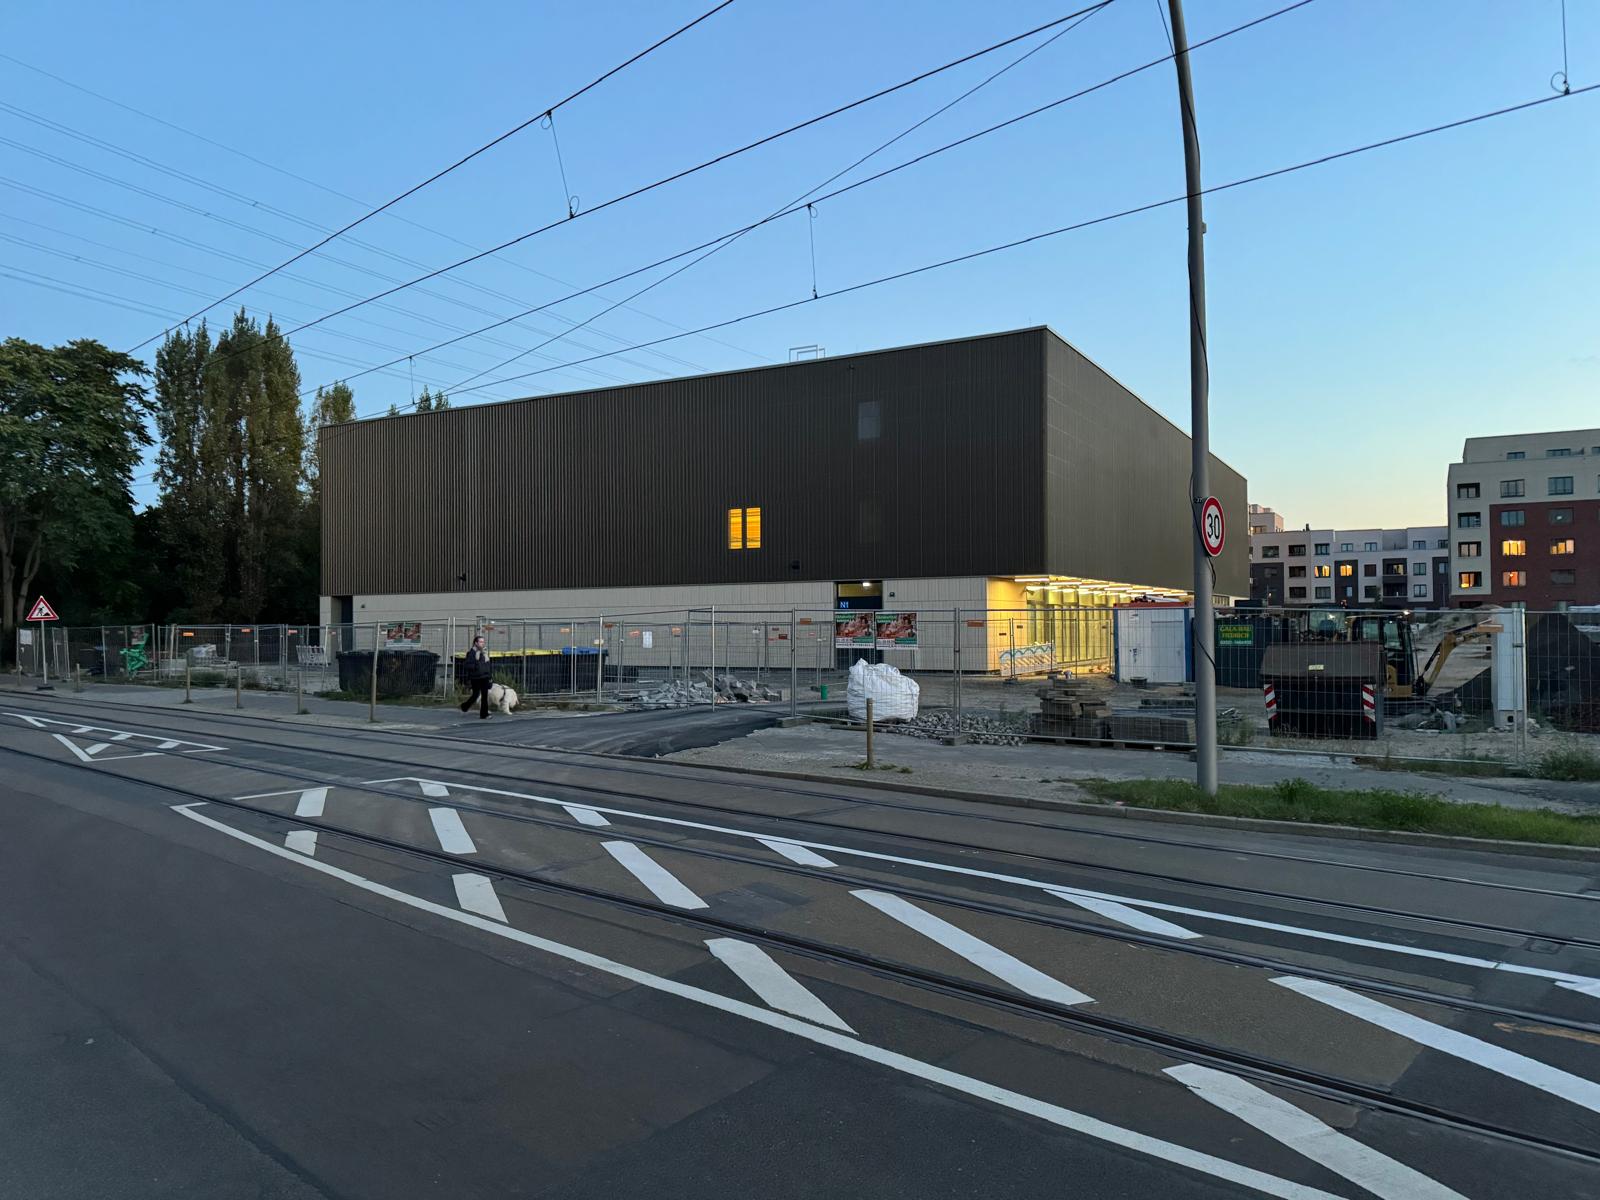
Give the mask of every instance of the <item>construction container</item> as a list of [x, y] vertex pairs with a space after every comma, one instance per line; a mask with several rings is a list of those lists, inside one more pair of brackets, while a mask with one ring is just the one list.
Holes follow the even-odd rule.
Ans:
[[1281, 643], [1265, 649], [1260, 680], [1272, 734], [1318, 738], [1378, 738], [1383, 724], [1385, 681], [1383, 646], [1376, 642]]

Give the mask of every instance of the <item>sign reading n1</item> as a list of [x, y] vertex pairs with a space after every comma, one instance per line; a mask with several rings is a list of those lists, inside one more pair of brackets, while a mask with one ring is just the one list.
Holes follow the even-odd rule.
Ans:
[[41, 595], [37, 600], [25, 620], [32, 622], [55, 621], [59, 620], [57, 613], [45, 598]]
[[1219, 556], [1222, 552], [1225, 540], [1225, 523], [1222, 507], [1216, 496], [1208, 496], [1202, 505], [1200, 515], [1200, 524], [1202, 540], [1206, 553], [1212, 557]]

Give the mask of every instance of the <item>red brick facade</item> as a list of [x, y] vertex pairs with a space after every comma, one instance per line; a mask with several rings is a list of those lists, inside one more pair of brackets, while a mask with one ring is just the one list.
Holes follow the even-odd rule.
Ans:
[[[1489, 596], [1457, 599], [1458, 606], [1520, 603], [1535, 611], [1555, 609], [1559, 603], [1600, 604], [1600, 500], [1570, 500], [1519, 500], [1490, 505], [1485, 527], [1471, 532], [1485, 542], [1489, 555]], [[1515, 571], [1527, 573], [1524, 586], [1508, 586], [1505, 574]], [[1573, 584], [1553, 583], [1552, 572], [1573, 571]], [[1524, 555], [1505, 554], [1507, 541], [1525, 542]], [[1571, 539], [1574, 552], [1567, 554], [1552, 553], [1553, 544]], [[1504, 513], [1524, 513], [1522, 525], [1505, 525]], [[1573, 519], [1566, 523], [1552, 523], [1552, 512], [1570, 511]], [[1465, 537], [1465, 531], [1454, 530], [1458, 537]]]

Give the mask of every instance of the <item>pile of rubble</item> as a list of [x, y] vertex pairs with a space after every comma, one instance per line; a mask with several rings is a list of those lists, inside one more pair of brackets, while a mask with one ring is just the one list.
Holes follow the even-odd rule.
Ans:
[[701, 674], [705, 682], [686, 682], [674, 679], [643, 682], [636, 693], [619, 693], [618, 699], [633, 701], [642, 709], [663, 709], [710, 705], [714, 698], [716, 703], [774, 703], [784, 699], [782, 692], [761, 683], [726, 674], [718, 674], [714, 680], [710, 671]]
[[959, 716], [951, 710], [925, 710], [912, 720], [881, 725], [882, 732], [936, 740], [960, 736], [973, 744], [1015, 746], [1025, 743], [1026, 726], [1024, 718], [1005, 715], [989, 716], [967, 713]]

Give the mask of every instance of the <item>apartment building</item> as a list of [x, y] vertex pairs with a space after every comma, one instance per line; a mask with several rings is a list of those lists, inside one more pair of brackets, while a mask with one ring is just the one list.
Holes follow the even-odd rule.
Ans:
[[1519, 604], [1533, 610], [1558, 610], [1600, 602], [1600, 428], [1466, 439], [1461, 461], [1450, 465], [1447, 482], [1449, 510], [1451, 604], [1460, 607]]
[[1251, 503], [1248, 510], [1248, 531], [1253, 536], [1259, 533], [1280, 532], [1284, 530], [1284, 518], [1269, 507]]
[[1344, 530], [1307, 528], [1251, 534], [1250, 572], [1252, 598], [1269, 605], [1407, 608], [1444, 607], [1449, 599], [1449, 530], [1443, 526]]

